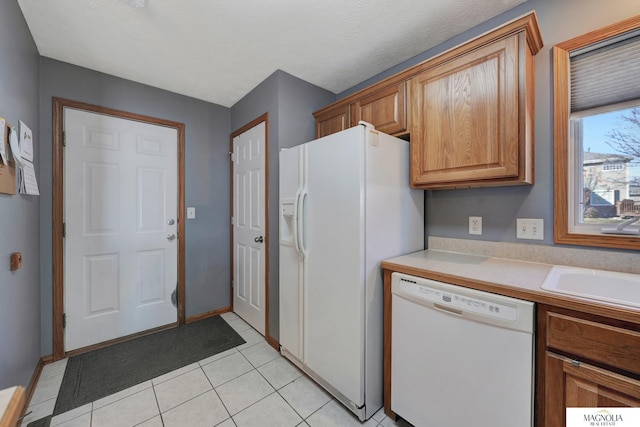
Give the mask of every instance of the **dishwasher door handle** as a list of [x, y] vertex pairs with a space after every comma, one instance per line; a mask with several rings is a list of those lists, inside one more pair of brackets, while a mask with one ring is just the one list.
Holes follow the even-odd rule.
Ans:
[[438, 304], [439, 303], [434, 303], [433, 305], [436, 310], [443, 311], [450, 314], [456, 315], [462, 317], [463, 315], [463, 311]]

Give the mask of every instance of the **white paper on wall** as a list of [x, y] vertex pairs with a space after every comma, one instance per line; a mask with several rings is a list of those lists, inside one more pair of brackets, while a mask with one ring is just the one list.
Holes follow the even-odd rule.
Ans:
[[21, 194], [35, 195], [39, 195], [39, 191], [33, 161], [34, 156], [33, 139], [33, 135], [31, 130], [24, 122], [19, 121], [20, 142], [18, 151], [14, 153], [14, 157], [19, 165], [20, 166], [18, 176], [18, 189]]
[[6, 165], [8, 164], [8, 154], [5, 149], [5, 130], [6, 122], [4, 118], [0, 117], [0, 162]]

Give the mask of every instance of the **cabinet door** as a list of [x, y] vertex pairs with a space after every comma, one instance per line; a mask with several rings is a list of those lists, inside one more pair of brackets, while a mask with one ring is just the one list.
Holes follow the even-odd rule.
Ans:
[[406, 101], [406, 82], [401, 82], [367, 96], [355, 102], [352, 106], [352, 125], [357, 125], [361, 119], [375, 126], [376, 129], [387, 134], [397, 134], [405, 132], [407, 128]]
[[316, 137], [319, 138], [347, 129], [350, 125], [350, 107], [347, 103], [342, 105], [338, 105], [327, 110], [322, 110], [314, 114], [316, 121]]
[[565, 426], [565, 408], [570, 407], [640, 407], [640, 381], [584, 363], [578, 363], [562, 356], [547, 351], [546, 357], [545, 386], [545, 427], [560, 427]]
[[492, 43], [426, 70], [412, 79], [411, 114], [411, 149], [412, 185], [428, 188], [429, 184], [499, 179], [519, 176], [519, 73], [525, 73], [525, 67], [518, 62], [518, 36], [516, 35]]

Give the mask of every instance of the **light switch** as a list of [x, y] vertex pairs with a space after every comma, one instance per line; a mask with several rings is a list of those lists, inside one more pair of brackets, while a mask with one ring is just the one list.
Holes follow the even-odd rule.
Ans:
[[543, 219], [529, 218], [516, 218], [516, 225], [517, 228], [516, 233], [516, 239], [521, 239], [544, 240], [544, 223]]
[[195, 219], [196, 214], [195, 213], [195, 207], [187, 207], [187, 219]]

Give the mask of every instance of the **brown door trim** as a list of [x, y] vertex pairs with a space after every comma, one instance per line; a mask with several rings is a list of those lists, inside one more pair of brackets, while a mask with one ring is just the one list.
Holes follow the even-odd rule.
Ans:
[[185, 127], [184, 123], [167, 120], [60, 98], [53, 97], [53, 134], [52, 142], [53, 156], [52, 180], [53, 194], [52, 218], [53, 308], [53, 361], [65, 358], [63, 321], [64, 313], [64, 250], [63, 233], [64, 211], [64, 151], [64, 108], [71, 108], [167, 127], [175, 128], [178, 134], [178, 284], [177, 306], [178, 316], [178, 324], [185, 324], [185, 220], [184, 216], [185, 206]]
[[[269, 244], [270, 240], [269, 225], [269, 126], [268, 113], [265, 113], [230, 134], [230, 153], [233, 153], [233, 139], [237, 136], [245, 132], [263, 122], [265, 123], [265, 226], [265, 275], [265, 338], [268, 343], [277, 350], [279, 350], [279, 343], [269, 333], [270, 294], [269, 289]], [[234, 282], [234, 242], [233, 225], [230, 220], [230, 242], [231, 246], [230, 250], [231, 260], [231, 278], [233, 284]], [[233, 165], [231, 165], [230, 172], [230, 217], [233, 217], [234, 193], [234, 186]], [[231, 309], [233, 309], [233, 285], [230, 290], [231, 296]]]

